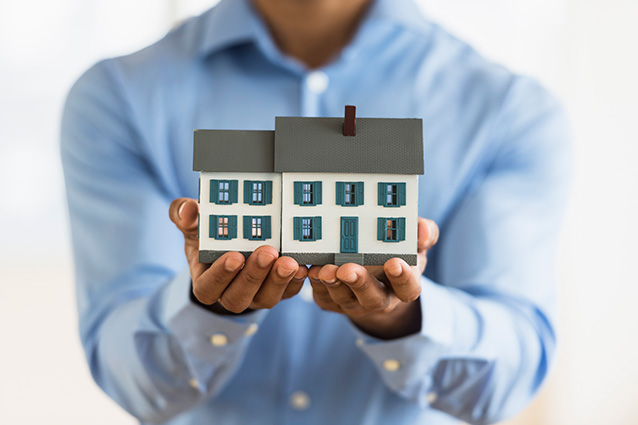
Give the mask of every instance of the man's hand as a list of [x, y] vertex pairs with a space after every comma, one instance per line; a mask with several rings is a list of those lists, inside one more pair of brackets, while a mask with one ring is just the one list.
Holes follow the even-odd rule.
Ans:
[[347, 315], [354, 324], [370, 335], [384, 339], [392, 339], [418, 332], [420, 328], [421, 313], [419, 303], [414, 301], [419, 297], [421, 290], [421, 275], [425, 269], [427, 260], [426, 253], [437, 242], [439, 233], [438, 226], [431, 220], [418, 218], [418, 259], [417, 266], [411, 267], [404, 261], [398, 258], [389, 259], [383, 266], [365, 267], [351, 263], [338, 267], [334, 265], [316, 266], [311, 267], [308, 276], [313, 288], [314, 301], [323, 309]]
[[[283, 299], [290, 298], [299, 292], [307, 275], [306, 267], [300, 267], [296, 261], [289, 257], [278, 258], [278, 252], [274, 247], [266, 245], [257, 248], [246, 261], [240, 252], [229, 252], [224, 254], [211, 265], [198, 263], [199, 241], [197, 236], [198, 222], [198, 204], [194, 199], [180, 198], [172, 202], [169, 209], [169, 217], [183, 233], [185, 240], [185, 253], [190, 269], [194, 295], [202, 304], [211, 305], [218, 303], [225, 309], [234, 313], [240, 313], [249, 308], [254, 309], [271, 308]], [[220, 308], [213, 311], [223, 312]]]

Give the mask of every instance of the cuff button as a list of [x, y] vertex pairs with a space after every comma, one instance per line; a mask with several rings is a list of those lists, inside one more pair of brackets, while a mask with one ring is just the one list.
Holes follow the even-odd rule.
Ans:
[[395, 372], [399, 370], [401, 368], [401, 364], [398, 360], [394, 359], [388, 359], [383, 362], [383, 368], [387, 371], [391, 372]]
[[220, 347], [226, 346], [228, 343], [228, 339], [226, 335], [219, 333], [215, 334], [213, 334], [210, 338], [210, 342], [213, 346]]

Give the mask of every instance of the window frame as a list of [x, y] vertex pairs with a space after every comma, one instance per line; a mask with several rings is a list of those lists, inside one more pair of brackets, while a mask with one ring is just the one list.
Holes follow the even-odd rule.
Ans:
[[[218, 205], [229, 205], [237, 203], [238, 180], [226, 179], [209, 179], [209, 202]], [[228, 194], [228, 199], [220, 199], [220, 197], [225, 198], [222, 194]], [[222, 186], [227, 184], [227, 188]]]
[[[267, 205], [272, 203], [272, 180], [244, 180], [244, 203], [250, 205]], [[255, 199], [255, 194], [261, 194], [261, 201]], [[255, 185], [261, 185], [261, 192], [258, 191], [259, 189], [256, 192]]]
[[[271, 216], [253, 215], [247, 215], [243, 217], [243, 235], [244, 239], [253, 240], [266, 240], [272, 238], [272, 230], [271, 232], [272, 221]], [[261, 230], [261, 236], [253, 236], [253, 230], [255, 227], [253, 220], [260, 220], [261, 224], [260, 228]]]
[[[322, 217], [318, 216], [306, 216], [302, 217], [293, 217], [293, 239], [302, 242], [311, 242], [323, 239], [322, 238]], [[308, 231], [307, 235], [304, 234], [306, 230]]]
[[[377, 224], [378, 233], [376, 239], [383, 242], [394, 243], [405, 241], [405, 217], [379, 217]], [[391, 233], [394, 232], [394, 235]]]
[[[216, 240], [229, 240], [237, 238], [237, 215], [215, 215], [213, 214], [209, 216], [209, 237]], [[223, 228], [227, 229], [226, 235], [222, 234], [225, 232], [220, 232]], [[226, 222], [222, 221], [226, 218]]]
[[[406, 182], [378, 182], [378, 205], [385, 207], [396, 208], [406, 205]], [[396, 197], [388, 203], [388, 196]], [[396, 195], [391, 189], [392, 187], [396, 187]]]
[[[335, 200], [336, 204], [345, 207], [356, 207], [364, 204], [364, 182], [360, 181], [359, 182], [351, 181], [337, 181], [335, 184]], [[350, 202], [346, 202], [348, 199], [348, 195], [350, 195]]]
[[[322, 181], [295, 181], [293, 184], [293, 200], [295, 205], [304, 206], [314, 206], [322, 204]], [[306, 194], [310, 197], [309, 201], [304, 200]], [[305, 186], [310, 186], [307, 190]]]

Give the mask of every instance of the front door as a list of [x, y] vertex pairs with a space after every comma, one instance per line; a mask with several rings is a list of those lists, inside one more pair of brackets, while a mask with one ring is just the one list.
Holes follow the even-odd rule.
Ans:
[[340, 253], [358, 253], [358, 217], [341, 217], [341, 236]]

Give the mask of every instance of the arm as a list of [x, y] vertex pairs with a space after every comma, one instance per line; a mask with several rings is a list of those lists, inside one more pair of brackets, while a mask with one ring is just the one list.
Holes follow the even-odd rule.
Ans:
[[[392, 339], [374, 329], [360, 326], [360, 317], [351, 317], [362, 339], [361, 348], [375, 364], [383, 380], [394, 392], [423, 406], [428, 404], [472, 424], [491, 423], [513, 415], [528, 403], [544, 380], [555, 354], [555, 334], [556, 296], [554, 264], [563, 206], [567, 193], [570, 162], [567, 125], [563, 112], [554, 101], [541, 90], [525, 81], [513, 87], [502, 111], [492, 137], [495, 148], [490, 151], [490, 161], [472, 181], [466, 193], [442, 225], [440, 243], [431, 251], [428, 275], [411, 281], [420, 286], [421, 295], [416, 304], [421, 315], [389, 313], [388, 318], [407, 326], [418, 320], [417, 331], [400, 333]], [[408, 305], [416, 305], [404, 302], [396, 305], [409, 313]], [[388, 359], [396, 360], [389, 369], [383, 366]], [[314, 293], [329, 293], [331, 288], [327, 287]], [[310, 277], [320, 277], [315, 270], [310, 270]], [[326, 282], [325, 278], [315, 282], [315, 287]], [[404, 276], [409, 276], [404, 264]]]
[[[69, 206], [76, 263], [77, 295], [82, 343], [94, 378], [101, 388], [130, 413], [145, 422], [162, 422], [219, 393], [237, 369], [255, 327], [264, 317], [264, 310], [233, 317], [214, 314], [190, 300], [191, 276], [184, 260], [184, 237], [170, 222], [167, 212], [171, 199], [180, 195], [175, 176], [165, 177], [144, 149], [144, 136], [135, 123], [136, 110], [128, 102], [116, 61], [106, 61], [95, 66], [78, 81], [69, 94], [62, 123], [61, 146]], [[212, 334], [224, 334], [226, 341], [218, 339], [212, 344]]]

